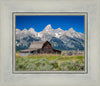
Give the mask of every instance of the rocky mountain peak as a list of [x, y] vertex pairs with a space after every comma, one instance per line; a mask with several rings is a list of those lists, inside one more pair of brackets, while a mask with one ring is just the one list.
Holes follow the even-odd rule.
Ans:
[[51, 24], [48, 24], [47, 27], [51, 27]]
[[21, 33], [28, 34], [29, 31], [25, 28], [21, 31]]
[[57, 30], [63, 30], [61, 28], [57, 28]]
[[16, 29], [16, 34], [18, 34], [22, 31], [20, 29]]
[[54, 30], [58, 32], [61, 31], [59, 32], [63, 32], [65, 31], [60, 28], [58, 28]]
[[52, 30], [51, 24], [49, 24], [43, 29], [46, 31]]
[[34, 31], [34, 28], [30, 28], [29, 31], [32, 31], [30, 30]]
[[26, 29], [26, 27], [23, 31], [23, 32], [28, 30]]
[[21, 32], [21, 30], [20, 29], [16, 29], [16, 32]]
[[33, 29], [35, 28], [31, 28], [28, 30], [32, 33], [37, 32]]
[[76, 31], [72, 28], [71, 28], [67, 31], [70, 32], [74, 32]]
[[16, 31], [22, 31], [20, 29], [16, 29]]

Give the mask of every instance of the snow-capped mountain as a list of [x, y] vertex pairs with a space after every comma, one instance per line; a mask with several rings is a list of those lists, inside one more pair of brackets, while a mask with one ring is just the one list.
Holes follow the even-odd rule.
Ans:
[[38, 32], [37, 32], [33, 29], [35, 28], [30, 28], [29, 30], [25, 29], [21, 31], [20, 29], [16, 29], [16, 47], [19, 48], [24, 49], [28, 48], [33, 41], [41, 41], [39, 40], [44, 41], [49, 41], [52, 45], [53, 47], [60, 50], [61, 48], [61, 50], [76, 49], [84, 49], [84, 34], [80, 33], [81, 32], [77, 32], [72, 28], [68, 29], [70, 30], [65, 31], [58, 27], [57, 29], [53, 29], [51, 25], [49, 24], [42, 30], [44, 31]]
[[16, 29], [16, 34], [20, 34], [21, 32], [21, 30], [20, 29]]
[[70, 28], [67, 32], [66, 30], [64, 34], [66, 34], [64, 35], [74, 38], [72, 37], [79, 38], [84, 38], [84, 34], [77, 32], [72, 28]]
[[44, 29], [42, 32], [44, 32], [45, 34], [45, 32], [49, 33], [50, 31], [50, 34], [53, 30], [53, 29], [49, 23]]
[[29, 30], [30, 34], [35, 35], [37, 38], [38, 34], [34, 29], [35, 28], [30, 28]]
[[55, 37], [57, 37], [58, 38], [64, 34], [64, 30], [63, 30], [61, 28], [55, 29], [54, 33], [55, 31]]
[[54, 35], [54, 30], [51, 26], [50, 24], [46, 26], [43, 31], [39, 32], [38, 35], [38, 36], [42, 38], [44, 35], [49, 35], [54, 36], [55, 34]]

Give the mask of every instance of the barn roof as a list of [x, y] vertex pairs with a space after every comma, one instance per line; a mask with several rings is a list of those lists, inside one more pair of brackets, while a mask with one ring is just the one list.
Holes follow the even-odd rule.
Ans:
[[29, 49], [22, 50], [19, 52], [27, 52], [35, 50], [40, 49], [44, 46], [42, 45], [48, 41], [35, 41], [30, 45]]
[[28, 48], [30, 49], [21, 50], [22, 52], [25, 51], [32, 51], [37, 49], [33, 48]]
[[37, 49], [42, 48], [42, 47], [45, 42], [46, 41], [34, 41], [30, 46], [29, 48], [32, 48]]

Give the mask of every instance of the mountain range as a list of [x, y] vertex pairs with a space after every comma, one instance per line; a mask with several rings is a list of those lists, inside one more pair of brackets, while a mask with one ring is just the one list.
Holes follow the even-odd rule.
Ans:
[[37, 32], [33, 29], [35, 28], [30, 28], [29, 30], [25, 29], [21, 31], [20, 29], [16, 29], [16, 51], [19, 51], [20, 50], [29, 48], [30, 44], [34, 42], [32, 41], [48, 41], [53, 45], [51, 46], [55, 49], [62, 50], [75, 50], [79, 49], [80, 50], [84, 50], [84, 34], [80, 33], [82, 32], [77, 32], [72, 28], [68, 29], [70, 30], [65, 31], [60, 28], [54, 29], [52, 27], [49, 23], [43, 30], [44, 31], [38, 32]]

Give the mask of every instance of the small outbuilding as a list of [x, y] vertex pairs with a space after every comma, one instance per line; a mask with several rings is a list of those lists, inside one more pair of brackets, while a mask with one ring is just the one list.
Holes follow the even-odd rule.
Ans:
[[30, 46], [29, 49], [19, 51], [20, 56], [27, 56], [31, 54], [61, 54], [61, 51], [54, 49], [53, 49], [51, 44], [49, 43], [51, 42], [45, 41], [46, 42], [42, 41], [37, 41], [33, 42]]

